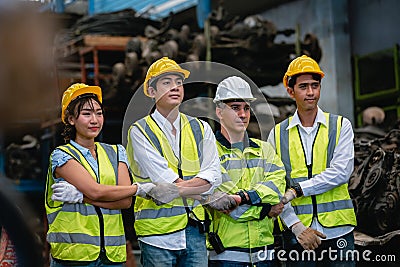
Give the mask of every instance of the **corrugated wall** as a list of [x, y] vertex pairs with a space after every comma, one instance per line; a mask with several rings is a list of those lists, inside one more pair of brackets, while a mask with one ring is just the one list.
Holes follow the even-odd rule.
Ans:
[[150, 18], [155, 19], [161, 19], [167, 16], [171, 12], [176, 13], [194, 6], [197, 5], [198, 0], [115, 0], [111, 1], [103, 0], [89, 0], [89, 14], [91, 15], [101, 13], [106, 13], [118, 11], [125, 9], [131, 8], [139, 13], [145, 13], [146, 11]]

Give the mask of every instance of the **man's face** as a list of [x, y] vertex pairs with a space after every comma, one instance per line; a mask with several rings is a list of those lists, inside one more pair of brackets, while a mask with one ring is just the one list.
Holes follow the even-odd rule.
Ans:
[[308, 111], [316, 109], [320, 97], [320, 93], [321, 85], [319, 81], [314, 79], [311, 74], [305, 74], [298, 77], [294, 86], [294, 88], [287, 88], [289, 95], [296, 101], [297, 107], [299, 111]]
[[229, 102], [224, 104], [223, 108], [216, 107], [216, 114], [220, 120], [221, 126], [225, 128], [229, 132], [237, 134], [245, 132], [249, 124], [251, 115], [250, 111], [250, 107], [249, 103], [243, 102]]
[[183, 79], [181, 75], [173, 74], [168, 74], [161, 77], [156, 81], [155, 88], [150, 86], [149, 91], [150, 95], [155, 98], [155, 100], [158, 106], [169, 109], [172, 109], [181, 104], [183, 100], [184, 95], [183, 84]]

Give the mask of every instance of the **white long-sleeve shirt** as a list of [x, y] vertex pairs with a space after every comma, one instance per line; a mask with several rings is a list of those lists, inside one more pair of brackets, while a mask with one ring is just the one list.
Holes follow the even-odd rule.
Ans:
[[[132, 145], [134, 153], [133, 158], [137, 162], [141, 177], [149, 177], [154, 182], [167, 182], [171, 183], [180, 177], [172, 169], [168, 167], [168, 161], [149, 143], [147, 139], [137, 127], [132, 127], [129, 138]], [[211, 184], [211, 188], [205, 194], [211, 192], [221, 184], [221, 176], [220, 163], [217, 151], [215, 137], [211, 128], [208, 123], [202, 121], [204, 128], [203, 151], [203, 160], [200, 167], [200, 170], [196, 177], [206, 180]], [[169, 234], [157, 236], [140, 237], [139, 240], [156, 247], [172, 250], [186, 249], [186, 240], [185, 229], [177, 232]], [[152, 115], [151, 115], [166, 136], [172, 148], [175, 155], [179, 158], [180, 154], [180, 114], [172, 124], [176, 130], [175, 137], [172, 133], [172, 126], [170, 122], [156, 110]], [[181, 148], [184, 149], [184, 143]]]
[[[354, 148], [353, 141], [354, 135], [351, 123], [348, 119], [343, 118], [339, 139], [336, 147], [329, 167], [319, 174], [305, 181], [299, 182], [303, 192], [304, 196], [308, 196], [321, 194], [348, 182], [354, 167]], [[318, 125], [320, 123], [328, 126], [322, 110], [318, 107], [317, 115], [312, 127], [303, 127], [296, 110], [292, 120], [286, 129], [290, 129], [298, 125], [301, 138], [306, 154], [307, 165], [311, 164], [312, 154], [312, 145], [317, 133]], [[355, 228], [351, 226], [343, 226], [332, 228], [323, 227], [314, 217], [311, 228], [315, 229], [326, 235], [328, 239], [336, 238], [344, 235], [352, 231]], [[288, 202], [280, 216], [287, 226], [290, 227], [295, 223], [300, 221], [296, 215], [292, 206]], [[269, 135], [268, 141], [275, 147], [275, 141], [274, 130], [272, 130]]]

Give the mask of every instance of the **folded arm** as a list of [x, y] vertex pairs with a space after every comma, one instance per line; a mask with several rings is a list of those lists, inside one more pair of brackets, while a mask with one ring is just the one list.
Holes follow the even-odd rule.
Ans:
[[232, 180], [229, 176], [226, 170], [222, 169], [224, 179], [224, 183], [218, 188], [222, 191], [231, 193], [233, 198], [241, 205], [230, 213], [231, 217], [238, 221], [258, 220], [263, 219], [267, 216], [271, 217], [275, 217], [282, 211], [283, 206], [280, 202], [285, 186], [285, 170], [282, 162], [269, 143], [262, 143], [263, 155], [261, 160], [264, 171], [262, 177], [256, 176], [250, 178], [256, 181], [252, 186], [245, 188], [239, 188]]
[[105, 202], [121, 200], [133, 196], [137, 190], [137, 185], [130, 185], [130, 181], [128, 171], [126, 164], [119, 162], [119, 186], [98, 184], [85, 168], [80, 163], [73, 159], [67, 161], [64, 165], [55, 169], [55, 177], [64, 179], [68, 182], [73, 185], [88, 198], [94, 201], [107, 201]]

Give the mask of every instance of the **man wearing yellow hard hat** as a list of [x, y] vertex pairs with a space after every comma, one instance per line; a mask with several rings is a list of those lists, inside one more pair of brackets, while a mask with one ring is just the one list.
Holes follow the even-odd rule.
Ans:
[[[282, 199], [285, 206], [280, 218], [283, 223], [286, 255], [288, 266], [337, 266], [339, 261], [341, 266], [355, 266], [353, 254], [348, 252], [354, 249], [354, 241], [353, 230], [356, 225], [356, 217], [348, 189], [348, 182], [354, 166], [353, 130], [349, 120], [341, 116], [323, 112], [318, 105], [321, 89], [321, 81], [325, 74], [320, 68], [317, 62], [308, 56], [304, 55], [294, 59], [289, 65], [282, 82], [290, 96], [296, 101], [297, 109], [294, 115], [276, 125], [270, 134], [269, 141], [274, 145], [286, 168], [286, 176], [289, 188]], [[317, 260], [303, 256], [312, 254], [302, 253], [304, 250], [314, 250]], [[298, 259], [289, 258], [289, 252], [297, 250]], [[332, 255], [328, 254], [328, 250], [335, 251]]]
[[204, 121], [191, 117], [180, 112], [179, 107], [183, 100], [184, 94], [183, 82], [191, 73], [187, 70], [183, 69], [173, 60], [163, 57], [152, 64], [148, 69], [144, 84], [144, 94], [154, 100], [156, 109], [153, 113], [135, 122], [129, 129], [128, 136], [127, 152], [135, 180], [140, 183], [145, 182], [154, 182], [158, 185], [152, 192], [152, 199], [136, 198], [135, 207], [135, 228], [141, 250], [141, 261], [144, 267], [151, 266], [207, 266], [207, 254], [205, 242], [205, 233], [209, 224], [208, 215], [204, 208], [190, 196], [197, 195], [204, 197], [214, 189], [221, 182], [220, 165], [215, 143], [215, 138], [210, 126]]

